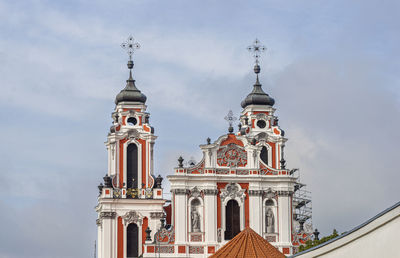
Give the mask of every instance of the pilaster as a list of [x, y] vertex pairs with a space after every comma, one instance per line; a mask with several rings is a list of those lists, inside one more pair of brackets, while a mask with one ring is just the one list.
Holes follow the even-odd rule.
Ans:
[[205, 219], [205, 242], [208, 243], [213, 243], [217, 242], [217, 208], [216, 210], [217, 204], [217, 198], [218, 190], [216, 189], [208, 189], [204, 190], [204, 195], [205, 215], [204, 213]]

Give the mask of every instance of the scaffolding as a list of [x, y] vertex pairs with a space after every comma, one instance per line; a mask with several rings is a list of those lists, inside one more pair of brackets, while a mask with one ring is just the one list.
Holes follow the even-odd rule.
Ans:
[[[300, 182], [299, 176], [294, 187], [293, 203], [294, 215], [294, 220], [298, 222], [299, 224], [298, 232], [312, 231], [312, 209], [311, 192], [306, 189], [306, 185]], [[305, 224], [306, 226], [308, 228], [305, 228]]]

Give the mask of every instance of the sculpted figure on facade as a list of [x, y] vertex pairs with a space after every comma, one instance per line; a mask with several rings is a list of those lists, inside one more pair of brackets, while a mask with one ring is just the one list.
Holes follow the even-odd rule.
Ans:
[[198, 208], [200, 205], [200, 201], [197, 199], [193, 199], [191, 203], [191, 232], [201, 232], [201, 218]]
[[266, 214], [266, 233], [275, 233], [274, 226], [274, 215], [271, 209], [272, 208], [268, 208]]
[[199, 232], [201, 231], [200, 226], [200, 215], [195, 205], [193, 208], [192, 206], [191, 218], [192, 232]]

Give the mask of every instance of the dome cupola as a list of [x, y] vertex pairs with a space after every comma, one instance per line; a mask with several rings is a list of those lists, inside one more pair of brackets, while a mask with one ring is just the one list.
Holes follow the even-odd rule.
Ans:
[[254, 66], [254, 71], [257, 75], [255, 84], [254, 84], [252, 92], [249, 94], [247, 96], [241, 103], [242, 108], [244, 108], [249, 105], [264, 105], [273, 106], [275, 102], [275, 100], [266, 93], [263, 90], [261, 85], [259, 81], [258, 75], [260, 72], [260, 67], [258, 63]]
[[135, 81], [132, 76], [132, 71], [134, 64], [132, 60], [132, 53], [133, 55], [135, 49], [139, 49], [140, 47], [139, 43], [135, 42], [133, 37], [129, 36], [127, 41], [121, 44], [121, 47], [126, 50], [129, 56], [129, 60], [127, 65], [129, 70], [129, 78], [128, 78], [126, 87], [118, 93], [115, 99], [115, 104], [119, 104], [121, 102], [132, 102], [145, 104], [147, 97], [138, 89], [137, 88], [135, 84]]
[[145, 103], [147, 98], [135, 85], [135, 81], [132, 76], [133, 61], [129, 60], [131, 61], [128, 61], [128, 68], [130, 69], [129, 78], [127, 81], [127, 84], [125, 88], [118, 93], [115, 99], [115, 104], [117, 104], [121, 102], [134, 102]]

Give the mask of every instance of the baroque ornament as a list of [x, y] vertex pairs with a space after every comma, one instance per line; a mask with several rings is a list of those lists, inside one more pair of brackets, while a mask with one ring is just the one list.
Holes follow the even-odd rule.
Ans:
[[128, 211], [123, 217], [123, 218], [125, 225], [127, 225], [131, 223], [135, 223], [140, 225], [142, 224], [142, 220], [143, 216], [138, 212], [134, 211]]
[[224, 188], [226, 189], [221, 189], [221, 194], [220, 196], [222, 200], [228, 199], [226, 198], [233, 199], [238, 198], [243, 202], [246, 195], [245, 194], [245, 189], [241, 189], [241, 188], [238, 184], [234, 183], [230, 183]]
[[224, 146], [217, 150], [217, 162], [219, 166], [236, 167], [242, 167], [246, 166], [247, 162], [247, 153], [244, 149], [233, 143]]
[[193, 197], [200, 197], [201, 195], [201, 191], [196, 187], [194, 187], [190, 192], [190, 196]]

